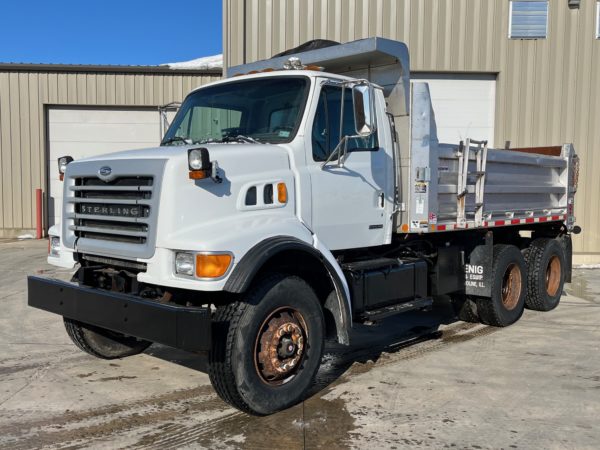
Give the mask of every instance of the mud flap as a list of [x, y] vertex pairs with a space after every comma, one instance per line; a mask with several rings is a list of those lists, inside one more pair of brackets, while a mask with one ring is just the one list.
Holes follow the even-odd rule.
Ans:
[[565, 276], [564, 281], [569, 284], [572, 280], [572, 243], [570, 235], [565, 234], [557, 238], [563, 247], [565, 256]]
[[493, 236], [492, 232], [487, 232], [485, 238], [485, 244], [475, 247], [468, 257], [464, 267], [465, 277], [465, 294], [470, 296], [483, 297], [491, 297], [492, 279], [491, 281], [493, 254]]

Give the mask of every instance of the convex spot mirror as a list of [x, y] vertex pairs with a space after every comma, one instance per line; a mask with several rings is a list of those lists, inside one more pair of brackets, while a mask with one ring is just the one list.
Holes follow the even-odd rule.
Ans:
[[355, 124], [357, 135], [364, 137], [372, 135], [375, 131], [374, 103], [373, 90], [371, 84], [361, 84], [353, 86], [352, 90]]

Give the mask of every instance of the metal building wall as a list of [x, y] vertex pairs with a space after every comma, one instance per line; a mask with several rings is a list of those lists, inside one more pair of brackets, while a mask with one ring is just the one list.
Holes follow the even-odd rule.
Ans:
[[321, 38], [344, 42], [372, 36], [379, 36], [406, 42], [409, 46], [412, 71], [469, 72], [497, 73], [495, 142], [500, 144], [510, 140], [512, 146], [548, 145], [573, 142], [582, 160], [576, 211], [578, 222], [585, 231], [575, 239], [575, 251], [583, 255], [600, 253], [600, 232], [596, 225], [600, 220], [600, 177], [595, 173], [600, 165], [600, 40], [595, 39], [596, 0], [582, 0], [580, 9], [569, 9], [567, 1], [549, 0], [548, 38], [536, 40], [513, 40], [508, 38], [509, 0], [224, 0], [224, 55], [225, 67], [264, 58], [312, 39]]
[[46, 189], [46, 126], [45, 109], [47, 105], [71, 105], [158, 106], [174, 101], [180, 101], [193, 88], [221, 78], [220, 73], [188, 73], [163, 71], [154, 73], [135, 72], [78, 71], [72, 67], [59, 70], [35, 70], [35, 66], [26, 65], [3, 65], [0, 69], [0, 237], [13, 237], [23, 232], [30, 232], [36, 227], [35, 202], [35, 188]]

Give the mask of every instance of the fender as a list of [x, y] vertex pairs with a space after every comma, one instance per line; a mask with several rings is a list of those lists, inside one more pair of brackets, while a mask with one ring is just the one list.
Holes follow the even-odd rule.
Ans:
[[321, 262], [332, 280], [337, 295], [337, 305], [331, 305], [329, 301], [327, 302], [335, 317], [339, 343], [349, 345], [348, 331], [352, 324], [351, 305], [345, 278], [339, 276], [341, 272], [321, 251], [298, 239], [290, 236], [275, 236], [264, 240], [253, 247], [246, 253], [232, 271], [223, 289], [228, 292], [235, 293], [242, 293], [247, 290], [261, 267], [274, 256], [283, 251], [290, 250], [299, 250], [309, 254]]

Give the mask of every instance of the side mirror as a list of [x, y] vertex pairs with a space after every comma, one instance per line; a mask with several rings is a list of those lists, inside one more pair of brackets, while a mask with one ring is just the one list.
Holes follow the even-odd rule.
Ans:
[[353, 86], [352, 91], [356, 132], [358, 136], [365, 137], [369, 136], [375, 132], [374, 102], [372, 85], [368, 84], [361, 84]]

